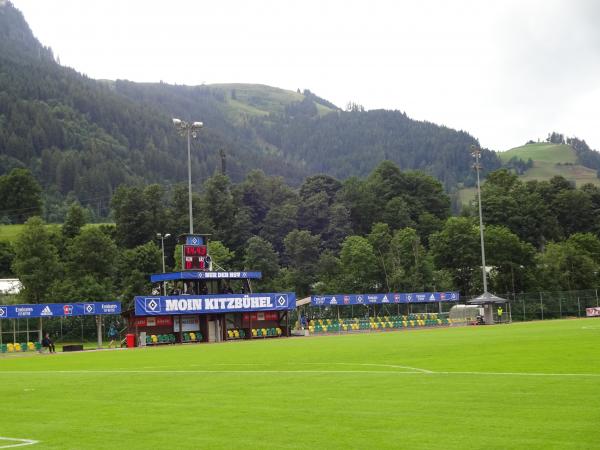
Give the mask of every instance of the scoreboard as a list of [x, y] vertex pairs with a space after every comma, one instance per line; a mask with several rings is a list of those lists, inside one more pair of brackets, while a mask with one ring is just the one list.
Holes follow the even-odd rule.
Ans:
[[207, 240], [204, 235], [185, 235], [185, 241], [182, 247], [182, 266], [183, 270], [211, 270], [211, 259], [208, 253]]

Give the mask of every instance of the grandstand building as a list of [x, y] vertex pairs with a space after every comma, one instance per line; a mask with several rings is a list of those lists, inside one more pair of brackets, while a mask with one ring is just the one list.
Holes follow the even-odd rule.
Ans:
[[149, 295], [136, 296], [134, 300], [134, 308], [124, 313], [128, 326], [128, 333], [135, 335], [138, 345], [153, 345], [170, 343], [205, 342], [219, 342], [227, 340], [277, 337], [290, 335], [289, 311], [296, 308], [295, 294], [290, 292], [276, 293], [254, 293], [252, 287], [252, 280], [261, 279], [261, 273], [254, 271], [213, 271], [213, 263], [208, 251], [208, 235], [188, 234], [180, 236], [182, 271], [151, 275], [154, 291]]

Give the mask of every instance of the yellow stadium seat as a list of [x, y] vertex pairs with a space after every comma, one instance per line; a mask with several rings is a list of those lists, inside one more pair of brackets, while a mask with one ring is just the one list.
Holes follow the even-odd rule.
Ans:
[[33, 342], [28, 342], [27, 344], [28, 350], [33, 351], [35, 350], [35, 346]]
[[280, 336], [282, 335], [282, 329], [278, 327], [279, 328], [276, 328], [277, 335]]
[[314, 326], [309, 326], [308, 329], [309, 327], [309, 332], [312, 332], [310, 333], [314, 332]]
[[155, 335], [151, 335], [152, 344], [153, 343], [155, 344], [158, 343], [158, 337]]
[[19, 352], [22, 351], [20, 343], [15, 343], [14, 346], [14, 350], [15, 352]]
[[14, 352], [15, 350], [14, 344], [10, 343], [8, 343], [7, 346], [7, 351], [10, 352]]

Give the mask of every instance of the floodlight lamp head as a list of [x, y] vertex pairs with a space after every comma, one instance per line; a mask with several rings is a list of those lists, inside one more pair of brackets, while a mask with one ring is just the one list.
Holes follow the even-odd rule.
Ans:
[[173, 125], [177, 127], [181, 126], [182, 122], [181, 120], [177, 118], [173, 118], [172, 121]]
[[192, 123], [192, 129], [197, 130], [201, 129], [203, 127], [203, 123], [198, 121]]
[[165, 234], [164, 237], [165, 239], [170, 237], [172, 235], [169, 233]]

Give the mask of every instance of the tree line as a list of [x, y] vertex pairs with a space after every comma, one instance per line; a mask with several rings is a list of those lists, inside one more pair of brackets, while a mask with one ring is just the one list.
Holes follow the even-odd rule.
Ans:
[[[294, 290], [299, 296], [330, 292], [390, 292], [459, 290], [464, 296], [481, 293], [481, 259], [476, 204], [466, 207], [459, 216], [450, 215], [450, 200], [440, 181], [420, 172], [403, 172], [394, 162], [384, 161], [366, 177], [340, 181], [326, 174], [307, 177], [298, 189], [288, 186], [281, 177], [266, 176], [262, 171], [252, 171], [239, 184], [218, 173], [205, 181], [202, 191], [193, 193], [194, 231], [211, 235], [212, 260], [222, 269], [262, 270], [264, 278], [253, 286], [257, 290]], [[127, 303], [137, 294], [150, 292], [149, 275], [161, 271], [161, 255], [157, 233], [176, 235], [188, 232], [188, 197], [186, 185], [135, 185], [119, 186], [111, 201], [114, 224], [85, 226], [87, 210], [73, 202], [61, 227], [48, 228], [38, 216], [30, 217], [14, 244], [0, 243], [0, 271], [20, 277], [25, 287], [21, 301], [99, 300], [116, 297]], [[559, 176], [547, 181], [522, 182], [505, 168], [490, 174], [482, 188], [482, 206], [485, 224], [485, 243], [491, 290], [500, 293], [598, 288], [600, 261], [600, 188], [590, 184], [577, 188]], [[167, 270], [177, 268], [176, 239], [165, 240]]]

